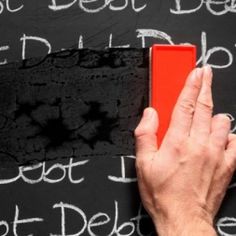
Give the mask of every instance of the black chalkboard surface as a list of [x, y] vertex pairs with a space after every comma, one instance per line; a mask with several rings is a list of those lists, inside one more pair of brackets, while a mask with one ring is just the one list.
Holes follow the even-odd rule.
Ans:
[[[236, 131], [235, 117], [236, 91], [235, 75], [236, 35], [235, 22], [236, 6], [235, 1], [185, 0], [115, 0], [111, 1], [97, 0], [52, 0], [44, 1], [30, 0], [0, 0], [0, 101], [0, 191], [1, 195], [0, 208], [0, 235], [78, 235], [155, 235], [149, 219], [141, 206], [137, 190], [134, 166], [135, 157], [132, 132], [138, 121], [143, 109], [148, 103], [148, 77], [149, 57], [147, 48], [154, 43], [162, 43], [173, 44], [190, 43], [197, 45], [198, 51], [197, 67], [208, 63], [213, 67], [214, 73], [213, 93], [215, 104], [214, 111], [227, 113], [232, 119], [232, 132]], [[236, 234], [235, 180], [233, 180], [215, 223], [218, 233], [223, 236]]]
[[79, 232], [84, 235], [110, 235], [134, 234], [140, 230], [140, 221], [146, 220], [147, 216], [142, 214], [136, 183], [134, 167], [135, 158], [134, 154], [133, 131], [143, 109], [147, 105], [148, 91], [148, 76], [149, 70], [148, 63], [149, 51], [145, 49], [110, 49], [98, 51], [84, 49], [79, 51], [73, 50], [52, 54], [44, 58], [27, 60], [21, 63], [11, 63], [2, 67], [0, 71], [1, 83], [0, 87], [1, 93], [0, 105], [1, 111], [0, 160], [1, 164], [0, 185], [2, 196], [0, 206], [3, 223], [3, 232], [12, 232], [16, 235], [31, 233], [38, 235], [81, 235], [74, 233]]

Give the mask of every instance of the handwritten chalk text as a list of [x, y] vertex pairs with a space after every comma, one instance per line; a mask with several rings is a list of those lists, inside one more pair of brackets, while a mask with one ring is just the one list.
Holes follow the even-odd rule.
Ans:
[[[74, 162], [72, 157], [71, 159], [70, 157], [69, 163], [68, 165], [64, 165], [59, 163], [53, 164], [50, 168], [46, 169], [46, 162], [42, 162], [32, 166], [20, 166], [18, 169], [18, 174], [15, 176], [11, 178], [5, 179], [0, 179], [0, 185], [4, 184], [8, 184], [16, 182], [20, 180], [22, 180], [26, 183], [31, 184], [36, 184], [42, 182], [51, 183], [49, 184], [57, 183], [63, 181], [66, 177], [67, 173], [68, 175], [68, 179], [70, 183], [74, 184], [78, 184], [84, 181], [84, 177], [80, 177], [79, 179], [74, 179], [73, 177], [73, 173], [78, 166], [82, 166], [88, 163], [89, 160], [86, 160]], [[32, 179], [34, 178], [27, 177], [27, 173], [36, 171], [41, 169], [41, 173], [37, 179]], [[53, 173], [57, 172], [57, 177], [53, 176], [55, 177], [53, 178], [49, 176]]]
[[[207, 32], [203, 31], [200, 36], [201, 51], [201, 55], [199, 57], [197, 61], [197, 65], [204, 65], [209, 64], [213, 68], [222, 69], [230, 67], [233, 63], [235, 57], [232, 51], [226, 47], [219, 45], [215, 45], [211, 47], [207, 46], [209, 45], [207, 36]], [[163, 42], [169, 44], [177, 44], [170, 35], [165, 32], [159, 30], [153, 29], [136, 29], [136, 39], [141, 40], [141, 45], [143, 48], [149, 46], [148, 40], [154, 40], [158, 43], [159, 42]], [[45, 48], [46, 52], [49, 53], [53, 51], [53, 47], [50, 42], [46, 39], [38, 36], [31, 36], [24, 34], [20, 39], [22, 42], [22, 46], [21, 59], [27, 59], [27, 46], [30, 42], [34, 42], [39, 43], [41, 47]], [[125, 48], [132, 47], [132, 44], [118, 45], [114, 46], [113, 42], [114, 38], [111, 33], [108, 38], [108, 47], [112, 47]], [[84, 45], [84, 36], [80, 34], [77, 44], [79, 49], [85, 47], [89, 47], [89, 45]], [[223, 60], [215, 62], [215, 58], [220, 56]], [[8, 59], [4, 59], [1, 63], [6, 64]], [[4, 50], [9, 50], [9, 46], [5, 46]], [[192, 42], [183, 42], [182, 44], [188, 44]], [[1, 47], [0, 50], [1, 53]]]
[[[67, 203], [63, 202], [55, 203], [52, 207], [53, 210], [59, 209], [60, 219], [61, 222], [58, 222], [58, 228], [59, 228], [57, 233], [54, 232], [49, 234], [51, 236], [73, 236], [85, 235], [94, 236], [98, 235], [100, 227], [106, 225], [110, 228], [110, 232], [107, 233], [106, 236], [114, 236], [112, 235], [120, 236], [122, 235], [127, 236], [136, 235], [140, 236], [144, 236], [140, 228], [141, 221], [149, 217], [145, 214], [142, 214], [142, 205], [140, 204], [137, 215], [131, 218], [124, 222], [122, 222], [120, 215], [119, 202], [114, 199], [114, 213], [110, 215], [104, 212], [98, 212], [88, 218], [84, 210], [77, 206]], [[2, 230], [1, 236], [8, 236], [11, 234], [10, 231], [11, 223], [12, 225], [13, 236], [19, 236], [20, 226], [26, 224], [42, 224], [46, 221], [42, 218], [37, 217], [31, 218], [20, 219], [20, 207], [16, 204], [14, 218], [12, 222], [8, 222], [4, 220], [0, 220], [0, 226]], [[76, 227], [77, 232], [71, 232], [71, 229], [67, 226], [66, 222], [70, 222], [75, 216], [77, 221]], [[34, 235], [33, 232], [29, 235]], [[124, 235], [123, 232], [127, 232]]]
[[[3, 10], [9, 11], [7, 12], [14, 13], [19, 11], [25, 6], [19, 2], [21, 1], [18, 1], [17, 5], [15, 2], [11, 5], [10, 2], [12, 1], [8, 0], [1, 0], [0, 3], [0, 15], [5, 11]], [[4, 3], [5, 1], [5, 5]]]
[[[77, 4], [82, 11], [89, 13], [97, 13], [107, 8], [113, 11], [120, 11], [124, 10], [128, 7], [130, 2], [133, 11], [136, 12], [140, 12], [144, 10], [148, 4], [144, 3], [139, 4], [138, 5], [137, 0], [125, 0], [121, 2], [122, 1], [112, 0], [106, 0], [101, 2], [102, 1], [96, 0], [75, 0], [71, 1], [68, 3], [64, 4], [60, 4], [60, 1], [56, 0], [52, 0], [50, 5], [47, 7], [53, 11], [59, 11], [68, 9], [77, 3]], [[95, 4], [96, 2], [100, 2], [100, 5], [99, 4]]]
[[203, 6], [205, 4], [207, 10], [212, 14], [218, 16], [224, 15], [228, 13], [236, 13], [236, 1], [234, 0], [223, 0], [219, 1], [211, 0], [199, 0], [198, 6], [197, 3], [194, 7], [188, 8], [186, 9], [184, 6], [184, 2], [189, 2], [188, 0], [182, 1], [184, 0], [175, 0], [175, 9], [171, 8], [170, 11], [173, 14], [181, 15], [182, 14], [188, 14], [195, 13], [200, 10]]

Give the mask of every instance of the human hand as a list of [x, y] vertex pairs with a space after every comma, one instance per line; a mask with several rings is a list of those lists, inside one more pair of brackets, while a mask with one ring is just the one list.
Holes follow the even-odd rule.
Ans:
[[141, 198], [144, 206], [152, 218], [157, 230], [160, 235], [216, 235], [213, 226], [213, 220], [219, 208], [236, 167], [236, 135], [230, 134], [230, 120], [226, 115], [220, 114], [212, 117], [213, 106], [211, 89], [212, 79], [211, 67], [207, 66], [202, 68], [198, 68], [192, 71], [188, 77], [185, 85], [179, 97], [173, 112], [169, 128], [159, 148], [157, 146], [157, 141], [156, 134], [158, 127], [158, 116], [154, 109], [150, 108], [146, 108], [139, 124], [135, 131], [136, 145], [136, 167]]

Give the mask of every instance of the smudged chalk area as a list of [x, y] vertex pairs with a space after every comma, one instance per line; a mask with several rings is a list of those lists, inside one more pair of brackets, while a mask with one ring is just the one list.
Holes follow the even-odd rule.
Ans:
[[96, 50], [84, 49], [82, 50], [70, 50], [48, 55], [44, 58], [35, 58], [6, 65], [0, 67], [0, 163], [2, 167], [31, 164], [35, 162], [83, 156], [89, 156], [94, 157], [104, 155], [109, 156], [134, 153], [133, 131], [148, 100], [148, 53], [148, 49], [118, 49]]

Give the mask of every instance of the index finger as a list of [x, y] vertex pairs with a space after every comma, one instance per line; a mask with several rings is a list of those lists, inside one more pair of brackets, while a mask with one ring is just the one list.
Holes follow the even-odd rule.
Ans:
[[189, 75], [187, 79], [184, 87], [182, 91], [181, 92], [173, 111], [171, 118], [170, 124], [166, 135], [167, 137], [169, 136], [173, 137], [173, 135], [179, 140], [181, 140], [187, 136], [189, 136], [195, 108], [197, 100], [199, 94], [201, 89], [202, 83], [203, 70], [200, 68], [195, 68]]

